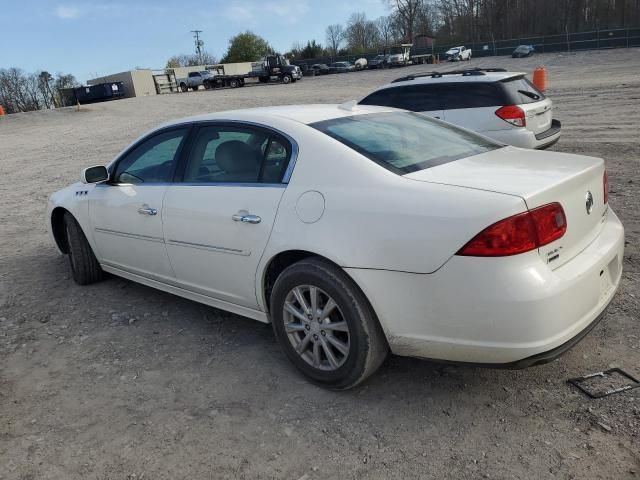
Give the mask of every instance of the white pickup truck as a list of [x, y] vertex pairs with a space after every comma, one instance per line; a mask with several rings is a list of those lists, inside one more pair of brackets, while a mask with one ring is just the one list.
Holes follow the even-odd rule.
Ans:
[[467, 48], [463, 46], [457, 46], [459, 47], [454, 47], [446, 51], [445, 54], [446, 60], [455, 62], [460, 61], [471, 60], [472, 54], [472, 50]]

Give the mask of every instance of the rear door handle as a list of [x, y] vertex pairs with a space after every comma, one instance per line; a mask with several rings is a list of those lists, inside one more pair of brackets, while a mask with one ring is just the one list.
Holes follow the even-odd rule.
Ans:
[[157, 214], [157, 210], [153, 208], [151, 208], [147, 205], [143, 205], [142, 207], [138, 209], [138, 213], [140, 214], [153, 216]]
[[233, 215], [232, 214], [232, 219], [237, 222], [248, 223], [253, 224], [257, 224], [261, 222], [261, 217], [254, 215], [242, 213], [238, 213]]

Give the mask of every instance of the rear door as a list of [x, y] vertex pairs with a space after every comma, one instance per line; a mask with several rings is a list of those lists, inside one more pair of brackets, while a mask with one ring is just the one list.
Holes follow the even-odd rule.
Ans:
[[194, 133], [188, 157], [179, 170], [176, 183], [168, 187], [163, 206], [163, 219], [166, 248], [177, 278], [184, 288], [224, 301], [251, 308], [258, 308], [255, 287], [255, 278], [257, 267], [270, 235], [280, 200], [286, 186], [285, 172], [293, 153], [293, 145], [281, 135], [268, 129], [237, 123], [214, 123], [201, 124]]
[[510, 104], [519, 106], [524, 110], [526, 118], [526, 128], [535, 134], [539, 134], [550, 129], [552, 124], [552, 101], [544, 96], [536, 87], [523, 76], [517, 76], [499, 82], [504, 90]]
[[441, 92], [442, 84], [416, 84], [389, 88], [374, 92], [358, 103], [368, 105], [377, 105], [403, 109], [415, 112], [419, 112], [437, 119], [444, 119], [443, 105]]

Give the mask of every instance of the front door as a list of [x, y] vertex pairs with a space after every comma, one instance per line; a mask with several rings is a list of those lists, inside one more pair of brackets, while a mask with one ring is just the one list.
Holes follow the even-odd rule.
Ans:
[[284, 189], [283, 177], [292, 152], [292, 145], [280, 135], [269, 130], [248, 125], [206, 124], [200, 126], [194, 135], [188, 158], [178, 176], [182, 182], [177, 181], [168, 188], [164, 201], [163, 216], [166, 247], [178, 281], [185, 288], [214, 298], [250, 308], [258, 308], [255, 287], [256, 270], [269, 238]]
[[162, 219], [162, 202], [169, 183], [173, 177], [180, 150], [189, 130], [186, 126], [162, 131], [143, 140], [123, 155], [117, 162], [111, 174], [110, 181], [96, 186], [89, 197], [89, 205], [93, 234], [97, 249], [97, 256], [103, 264], [147, 277], [166, 282], [175, 279], [168, 257], [164, 243]]

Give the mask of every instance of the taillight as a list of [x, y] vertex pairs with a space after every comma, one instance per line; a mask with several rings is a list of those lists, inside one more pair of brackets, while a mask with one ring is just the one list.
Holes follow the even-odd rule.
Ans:
[[606, 205], [608, 202], [609, 187], [608, 174], [606, 170], [605, 171], [603, 175], [603, 192], [604, 204]]
[[525, 112], [519, 106], [513, 105], [507, 105], [509, 106], [504, 106], [498, 109], [495, 113], [498, 117], [507, 122], [515, 126], [522, 127], [526, 127], [526, 121]]
[[560, 203], [552, 203], [504, 219], [488, 227], [477, 235], [456, 253], [457, 255], [466, 256], [494, 257], [515, 255], [533, 250], [559, 239], [565, 234], [567, 226], [564, 212]]

